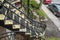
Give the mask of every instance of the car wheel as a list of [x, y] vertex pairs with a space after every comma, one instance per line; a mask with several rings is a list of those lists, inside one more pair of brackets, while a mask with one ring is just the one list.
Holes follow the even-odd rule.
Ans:
[[55, 11], [53, 14], [56, 15], [57, 15]]
[[58, 15], [55, 11], [54, 14], [56, 17], [60, 17], [60, 15]]

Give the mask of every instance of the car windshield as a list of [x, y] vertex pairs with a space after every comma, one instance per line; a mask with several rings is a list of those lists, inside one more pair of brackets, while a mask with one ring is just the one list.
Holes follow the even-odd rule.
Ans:
[[59, 5], [60, 1], [60, 0], [52, 0], [52, 3], [58, 3]]
[[56, 6], [60, 12], [60, 4], [56, 4]]

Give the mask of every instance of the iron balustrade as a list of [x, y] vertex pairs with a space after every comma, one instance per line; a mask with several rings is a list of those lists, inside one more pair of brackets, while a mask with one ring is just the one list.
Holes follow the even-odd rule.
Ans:
[[[27, 16], [26, 14], [15, 7], [13, 5], [6, 1], [10, 5], [16, 9], [20, 12], [23, 13], [25, 17], [27, 17], [27, 19], [29, 19], [29, 21], [27, 21], [20, 16], [18, 15], [16, 13], [12, 11], [8, 8], [4, 6], [8, 11], [11, 11], [14, 14], [21, 18], [21, 19], [27, 22], [28, 25], [26, 26], [21, 23], [19, 23], [17, 20], [15, 20], [9, 17], [9, 16], [7, 16], [8, 13], [6, 15], [4, 14], [6, 18], [6, 16], [10, 19], [12, 19], [14, 21], [19, 24], [23, 26], [30, 30], [33, 31], [32, 29], [31, 29], [34, 25], [36, 30], [34, 30], [34, 32], [40, 32], [40, 31], [36, 31], [36, 30], [41, 30], [37, 28], [39, 26], [40, 27], [41, 25], [46, 25], [40, 22], [35, 21], [30, 18], [30, 17]], [[46, 26], [44, 26], [44, 28], [42, 27], [41, 28], [43, 28], [43, 29], [46, 28]], [[35, 24], [40, 24], [37, 26]], [[30, 26], [31, 28], [29, 28], [29, 25], [32, 25]], [[33, 22], [31, 23], [31, 22]], [[30, 21], [31, 20], [31, 21]], [[30, 22], [29, 21], [30, 21]], [[26, 24], [26, 23], [25, 23]], [[28, 27], [28, 28], [27, 28]]]
[[[31, 24], [31, 23], [27, 21], [18, 15], [16, 13], [10, 10], [12, 12], [14, 13], [12, 14], [14, 14], [21, 18], [29, 24]], [[18, 20], [14, 20], [13, 18], [13, 20], [22, 25], [24, 25], [18, 22], [16, 21]], [[39, 26], [31, 25], [34, 26], [37, 28], [41, 26], [37, 25]], [[6, 14], [5, 16], [7, 16]], [[36, 23], [35, 21], [34, 23]], [[41, 25], [43, 25], [42, 23]], [[5, 8], [6, 8], [6, 7], [5, 6]], [[10, 17], [10, 19], [11, 19], [11, 18]], [[32, 20], [32, 22], [33, 22], [33, 21]], [[39, 22], [39, 24], [40, 24], [40, 23]]]

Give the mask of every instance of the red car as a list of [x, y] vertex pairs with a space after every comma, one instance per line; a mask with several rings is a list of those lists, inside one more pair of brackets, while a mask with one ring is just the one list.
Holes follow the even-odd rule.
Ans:
[[46, 4], [50, 4], [52, 0], [44, 0], [43, 3]]

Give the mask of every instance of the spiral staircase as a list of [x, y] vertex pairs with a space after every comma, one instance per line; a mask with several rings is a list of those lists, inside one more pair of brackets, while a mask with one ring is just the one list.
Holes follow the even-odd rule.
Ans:
[[[19, 7], [21, 8], [19, 9], [12, 4], [15, 2], [10, 3], [12, 2], [6, 1], [5, 2], [0, 10], [3, 10], [1, 11], [0, 12], [0, 26], [1, 26], [10, 30], [14, 32], [17, 32], [15, 31], [22, 33], [24, 33], [26, 35], [30, 35], [30, 37], [40, 37], [44, 35], [45, 34], [45, 30], [46, 26], [44, 23], [35, 21], [31, 19], [31, 18], [27, 16], [23, 6]], [[17, 0], [16, 2], [18, 2]], [[22, 5], [21, 3], [20, 5]], [[13, 8], [13, 9], [12, 10], [12, 8]]]

